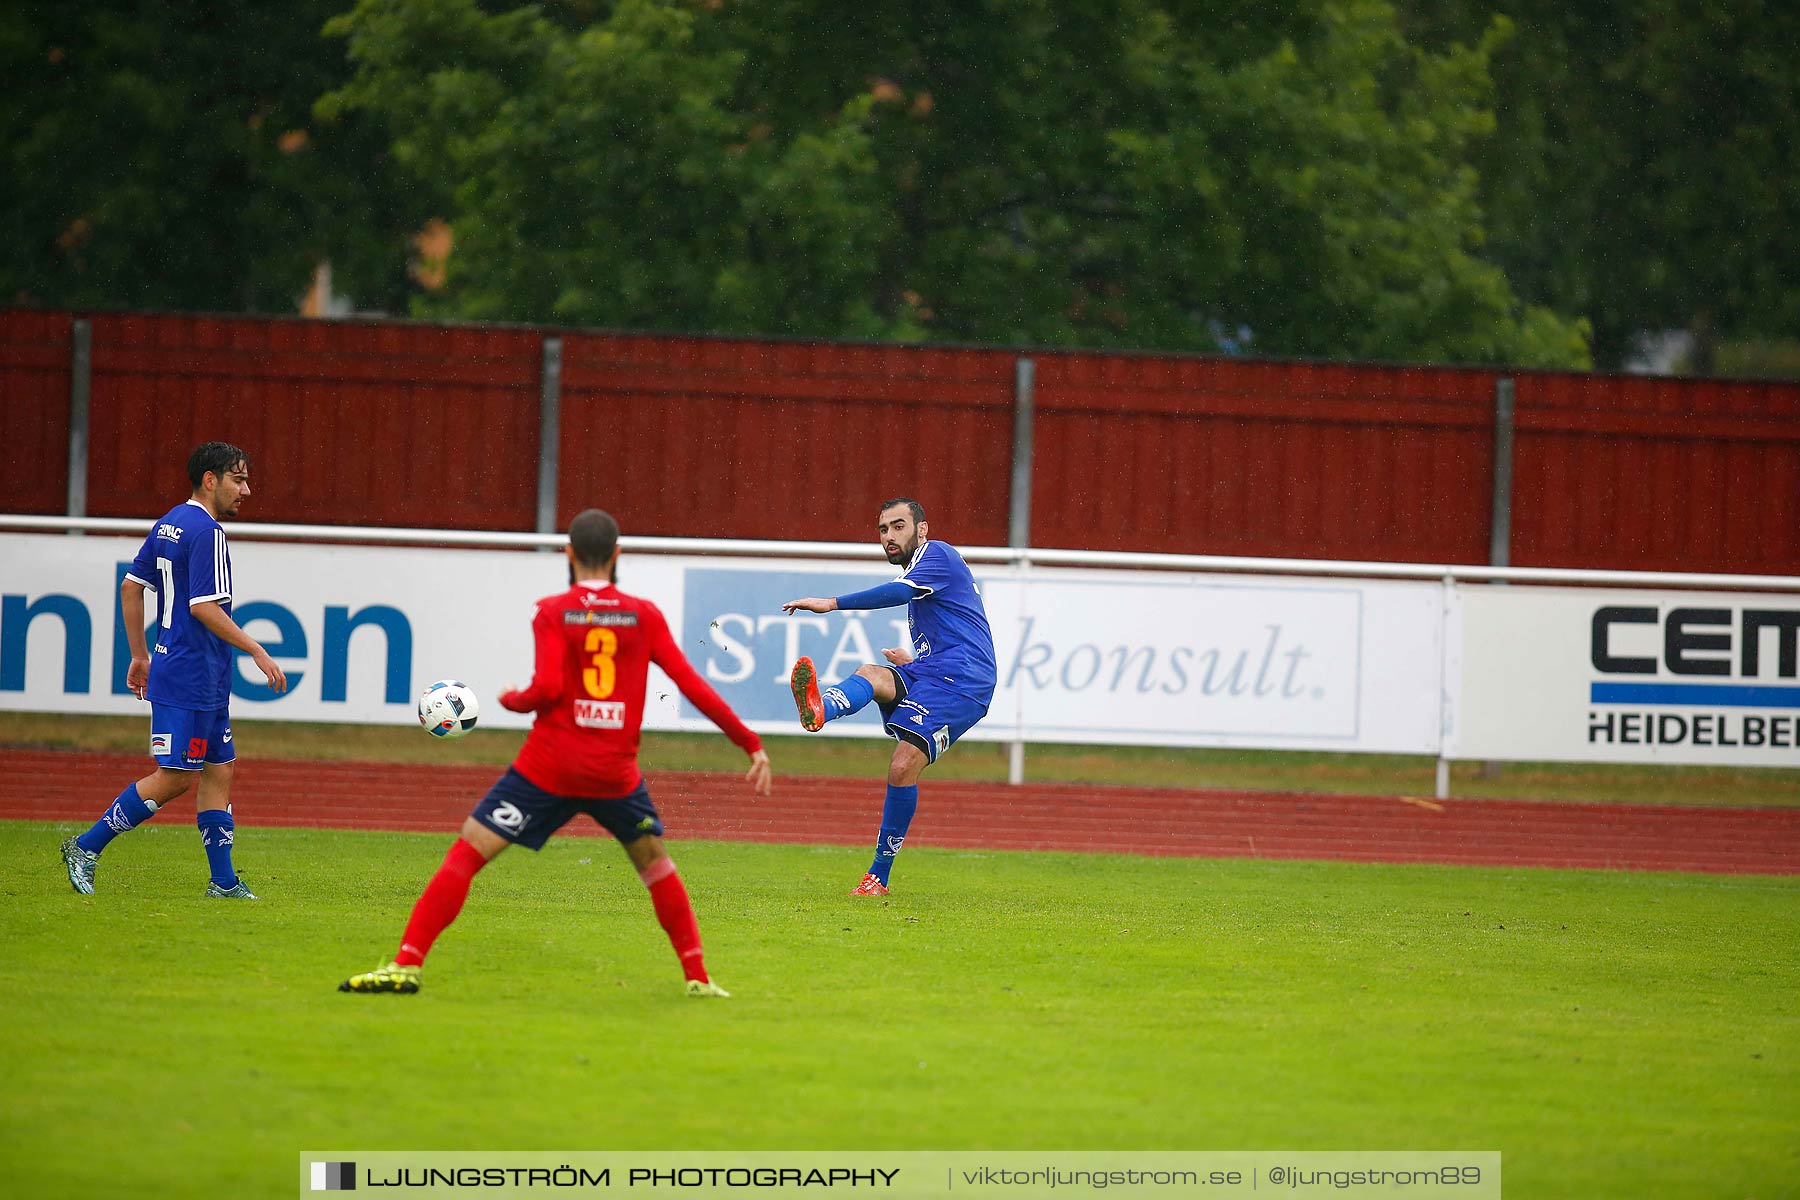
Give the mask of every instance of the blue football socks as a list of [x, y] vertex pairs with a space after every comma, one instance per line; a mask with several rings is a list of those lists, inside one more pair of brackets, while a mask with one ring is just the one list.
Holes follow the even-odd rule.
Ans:
[[201, 810], [196, 819], [208, 860], [212, 881], [224, 890], [234, 887], [238, 881], [232, 862], [232, 847], [234, 835], [234, 820], [229, 810]]
[[873, 685], [862, 676], [854, 674], [841, 682], [824, 690], [821, 694], [827, 722], [857, 713], [873, 699]]
[[119, 834], [126, 832], [147, 820], [155, 813], [157, 807], [142, 799], [134, 782], [125, 789], [92, 828], [77, 838], [77, 843], [88, 852], [98, 854]]
[[876, 851], [869, 873], [874, 874], [886, 887], [895, 858], [901, 847], [917, 807], [918, 786], [897, 786], [890, 784], [887, 789]]

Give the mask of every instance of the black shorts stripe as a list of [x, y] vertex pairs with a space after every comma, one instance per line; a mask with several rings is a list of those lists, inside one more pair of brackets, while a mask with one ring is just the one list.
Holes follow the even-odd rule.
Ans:
[[930, 739], [917, 731], [903, 726], [897, 723], [890, 722], [885, 726], [890, 734], [915, 746], [925, 755], [928, 762], [936, 760], [935, 748]]

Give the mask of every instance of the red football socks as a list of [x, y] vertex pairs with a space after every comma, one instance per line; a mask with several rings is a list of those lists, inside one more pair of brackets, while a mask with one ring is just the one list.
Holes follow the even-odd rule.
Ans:
[[455, 920], [465, 902], [472, 879], [487, 861], [471, 843], [460, 837], [448, 851], [442, 864], [416, 903], [404, 933], [402, 944], [395, 958], [397, 965], [408, 966], [422, 964], [436, 938]]
[[671, 858], [662, 857], [640, 872], [640, 878], [648, 888], [657, 917], [678, 955], [686, 979], [707, 982], [709, 977], [704, 966], [699, 929], [688, 895]]

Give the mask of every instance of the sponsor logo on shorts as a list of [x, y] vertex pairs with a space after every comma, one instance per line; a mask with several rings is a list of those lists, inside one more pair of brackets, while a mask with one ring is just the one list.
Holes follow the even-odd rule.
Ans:
[[932, 737], [936, 748], [936, 752], [940, 755], [947, 751], [950, 741], [950, 733], [946, 725], [933, 732]]
[[171, 735], [166, 733], [152, 733], [150, 741], [150, 753], [154, 756], [168, 756], [171, 751]]
[[222, 740], [223, 744], [229, 745], [232, 740], [232, 733], [229, 727], [227, 727], [223, 734]]
[[646, 816], [638, 822], [636, 828], [641, 831], [652, 831], [655, 827], [655, 822], [654, 818]]
[[490, 820], [495, 824], [514, 833], [521, 831], [527, 823], [528, 817], [511, 802], [502, 802], [490, 813]]
[[576, 699], [574, 715], [576, 725], [583, 728], [608, 729], [622, 729], [625, 722], [625, 705], [621, 702]]

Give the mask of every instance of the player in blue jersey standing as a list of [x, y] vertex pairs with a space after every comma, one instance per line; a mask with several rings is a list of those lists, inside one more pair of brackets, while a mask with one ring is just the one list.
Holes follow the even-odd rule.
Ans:
[[887, 664], [866, 664], [846, 679], [821, 691], [811, 658], [801, 657], [792, 669], [791, 684], [803, 728], [814, 732], [875, 702], [896, 745], [889, 768], [883, 813], [873, 863], [851, 895], [888, 895], [890, 873], [916, 809], [922, 772], [988, 713], [997, 678], [994, 642], [978, 587], [963, 557], [947, 543], [931, 540], [924, 511], [917, 501], [902, 496], [882, 504], [877, 526], [878, 540], [890, 564], [904, 566], [898, 579], [870, 589], [834, 598], [806, 597], [783, 604], [784, 612], [862, 610], [907, 605], [911, 647], [882, 650]]
[[[232, 583], [230, 556], [219, 517], [235, 517], [242, 500], [250, 494], [248, 456], [236, 446], [210, 441], [193, 451], [187, 466], [193, 496], [167, 513], [150, 532], [121, 585], [121, 601], [131, 658], [126, 684], [137, 697], [151, 702], [150, 750], [158, 769], [125, 788], [90, 830], [61, 844], [69, 881], [77, 892], [93, 895], [97, 859], [113, 838], [139, 825], [198, 782], [197, 823], [211, 872], [206, 897], [257, 899], [237, 876], [232, 863], [234, 823], [229, 800], [234, 757], [228, 710], [233, 648], [248, 654], [277, 694], [287, 688], [283, 669], [231, 619]], [[158, 593], [155, 654], [146, 646], [144, 590]]]

